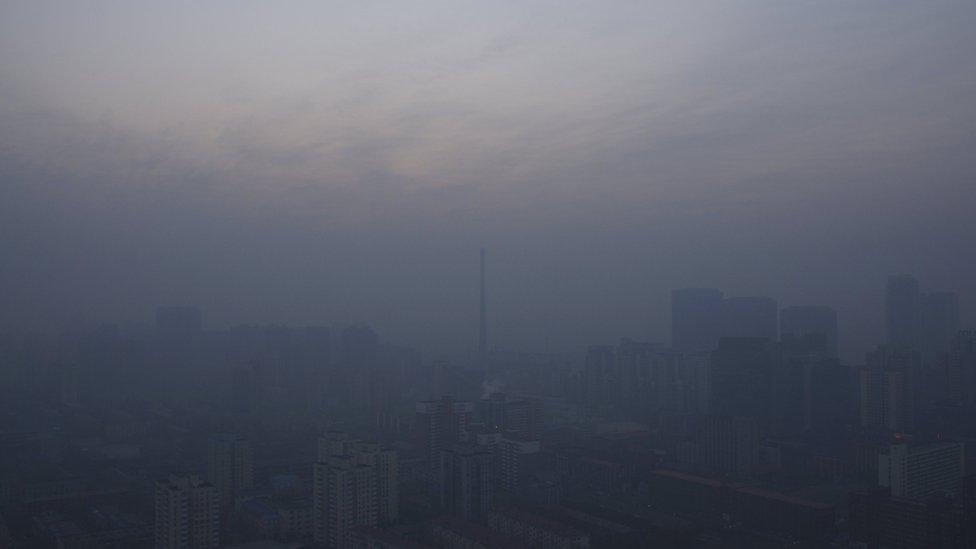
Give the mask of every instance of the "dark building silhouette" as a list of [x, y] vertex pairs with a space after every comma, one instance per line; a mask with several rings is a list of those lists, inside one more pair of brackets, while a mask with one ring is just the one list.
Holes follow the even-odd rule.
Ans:
[[465, 520], [478, 521], [485, 518], [493, 503], [493, 494], [494, 488], [492, 484], [493, 457], [492, 452], [485, 448], [470, 444], [463, 444], [442, 449], [440, 457], [441, 461], [440, 469], [443, 475], [441, 483], [441, 508], [453, 515]]
[[867, 354], [866, 365], [859, 371], [860, 405], [861, 426], [884, 429], [895, 432], [910, 432], [915, 428], [916, 411], [918, 404], [918, 377], [920, 370], [919, 353], [907, 347], [879, 345], [877, 349]]

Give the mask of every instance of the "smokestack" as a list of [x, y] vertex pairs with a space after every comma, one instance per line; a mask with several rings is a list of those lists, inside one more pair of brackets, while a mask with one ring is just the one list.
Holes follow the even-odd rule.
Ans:
[[481, 247], [480, 254], [480, 319], [479, 342], [479, 358], [483, 361], [485, 357], [487, 349], [486, 303], [485, 272], [485, 249]]

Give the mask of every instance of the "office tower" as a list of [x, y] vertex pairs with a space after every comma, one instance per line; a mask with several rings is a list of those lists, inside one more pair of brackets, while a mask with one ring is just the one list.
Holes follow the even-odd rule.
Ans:
[[491, 451], [479, 446], [458, 444], [441, 450], [441, 463], [442, 478], [440, 496], [441, 508], [450, 514], [466, 520], [475, 521], [481, 520], [491, 508], [493, 501], [493, 489], [491, 476], [493, 456]]
[[216, 489], [220, 498], [222, 507], [229, 508], [234, 506], [236, 498], [244, 491], [252, 488], [254, 476], [252, 447], [249, 441], [244, 437], [233, 434], [218, 434], [210, 437], [208, 444], [208, 480]]
[[428, 487], [433, 494], [440, 492], [441, 468], [441, 450], [468, 439], [467, 429], [473, 409], [472, 403], [464, 401], [455, 401], [451, 396], [446, 396], [441, 399], [420, 402], [416, 406], [416, 417], [415, 432], [418, 438], [418, 444], [424, 451], [424, 456], [427, 466]]
[[764, 338], [774, 341], [779, 340], [778, 305], [774, 299], [766, 297], [735, 297], [724, 300], [722, 307], [722, 321], [720, 337], [739, 337]]
[[976, 331], [959, 331], [953, 339], [950, 349], [945, 358], [945, 376], [949, 399], [955, 403], [970, 407], [976, 406]]
[[313, 488], [314, 537], [316, 543], [331, 548], [341, 549], [351, 546], [352, 530], [359, 526], [377, 526], [378, 520], [376, 469], [368, 464], [361, 463], [353, 456], [330, 456], [316, 463], [313, 468], [314, 481]]
[[166, 480], [155, 482], [155, 521], [154, 528], [156, 549], [196, 549], [217, 547], [219, 543], [219, 496], [214, 486], [194, 476], [177, 476], [173, 475]]
[[686, 288], [671, 291], [672, 348], [684, 351], [712, 351], [717, 347], [721, 326], [723, 294], [720, 290], [709, 288]]
[[829, 357], [838, 357], [838, 326], [837, 313], [832, 308], [823, 306], [791, 306], [781, 309], [780, 314], [780, 331], [781, 337], [791, 336], [800, 337], [812, 334], [822, 334], [825, 338], [826, 351]]
[[891, 275], [887, 280], [885, 302], [885, 312], [887, 336], [888, 345], [902, 346], [918, 350], [920, 341], [921, 315], [921, 300], [918, 281], [914, 277], [907, 275]]
[[959, 331], [959, 309], [957, 295], [951, 292], [931, 292], [922, 295], [922, 323], [921, 348], [923, 364], [927, 366], [938, 363], [942, 353], [948, 351], [953, 339]]
[[859, 371], [860, 407], [861, 425], [865, 427], [881, 428], [896, 432], [911, 432], [914, 428], [918, 394], [916, 385], [919, 368], [919, 358], [917, 352], [903, 346], [878, 346], [877, 350], [867, 353], [866, 365]]
[[712, 353], [709, 371], [710, 385], [709, 414], [721, 416], [752, 417], [765, 423], [769, 418], [772, 403], [771, 392], [774, 372], [780, 363], [779, 352], [774, 342], [764, 338], [723, 338], [719, 343], [718, 349]]
[[618, 401], [621, 389], [621, 383], [614, 348], [608, 345], [597, 345], [589, 347], [585, 360], [584, 369], [584, 398], [587, 404], [592, 406], [615, 405]]
[[890, 488], [891, 496], [918, 499], [944, 493], [955, 494], [960, 490], [964, 473], [964, 452], [963, 445], [958, 443], [940, 443], [925, 445], [894, 444], [890, 446], [887, 452], [879, 455], [879, 485]]
[[487, 330], [486, 291], [485, 268], [485, 259], [486, 253], [484, 247], [480, 251], [480, 296], [479, 319], [479, 359], [483, 368], [486, 359], [487, 347]]

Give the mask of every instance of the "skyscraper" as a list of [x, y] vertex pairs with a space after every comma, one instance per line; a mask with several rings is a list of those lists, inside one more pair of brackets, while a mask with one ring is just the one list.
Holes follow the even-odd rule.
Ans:
[[210, 482], [216, 489], [220, 498], [222, 507], [229, 508], [233, 506], [236, 498], [245, 490], [252, 488], [254, 475], [252, 448], [250, 442], [242, 436], [233, 434], [218, 434], [212, 436], [208, 442], [208, 478]]
[[709, 288], [687, 288], [672, 290], [671, 301], [672, 335], [672, 347], [678, 350], [689, 351], [710, 351], [716, 348], [719, 339], [723, 294], [720, 290]]
[[441, 508], [453, 515], [466, 520], [477, 521], [485, 517], [493, 502], [492, 470], [493, 454], [489, 449], [474, 445], [458, 444], [441, 450], [441, 470], [443, 475], [441, 483]]
[[200, 549], [217, 547], [219, 543], [219, 497], [216, 489], [211, 485], [194, 476], [172, 476], [155, 484], [155, 521], [154, 526], [155, 548], [160, 549]]
[[918, 349], [920, 341], [921, 315], [921, 300], [918, 280], [909, 275], [892, 275], [887, 278], [885, 301], [885, 312], [887, 339], [888, 344]]

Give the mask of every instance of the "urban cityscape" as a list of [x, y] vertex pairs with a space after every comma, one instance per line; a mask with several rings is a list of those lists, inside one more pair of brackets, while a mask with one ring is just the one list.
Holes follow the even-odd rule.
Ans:
[[229, 549], [976, 548], [976, 3], [963, 0], [912, 2], [771, 0], [606, 2], [533, 0], [377, 2], [307, 1], [6, 0], [0, 3], [0, 549]]
[[839, 316], [827, 305], [781, 305], [774, 298], [727, 296], [717, 288], [684, 288], [671, 292], [671, 345], [630, 340], [590, 346], [583, 357], [503, 351], [491, 346], [487, 327], [485, 250], [481, 251], [479, 348], [468, 364], [424, 360], [417, 350], [388, 344], [369, 326], [325, 327], [239, 326], [224, 330], [204, 329], [201, 310], [184, 306], [159, 307], [150, 329], [113, 325], [45, 338], [3, 340], [4, 430], [2, 434], [4, 544], [17, 547], [420, 547], [813, 546], [830, 545], [964, 547], [976, 541], [976, 477], [966, 450], [976, 435], [976, 330], [961, 330], [958, 300], [953, 292], [927, 291], [912, 275], [891, 275], [884, 286], [886, 339], [855, 365], [838, 360]]

